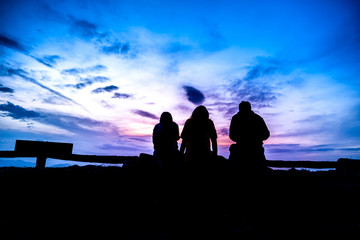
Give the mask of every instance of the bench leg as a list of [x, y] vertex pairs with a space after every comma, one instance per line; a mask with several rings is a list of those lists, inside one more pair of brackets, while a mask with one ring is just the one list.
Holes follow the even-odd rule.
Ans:
[[36, 162], [36, 168], [45, 168], [46, 162], [47, 157], [42, 156], [38, 156]]

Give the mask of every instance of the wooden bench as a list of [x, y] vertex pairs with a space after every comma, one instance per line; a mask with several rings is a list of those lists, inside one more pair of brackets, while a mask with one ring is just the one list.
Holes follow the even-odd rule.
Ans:
[[46, 164], [46, 158], [51, 157], [56, 158], [61, 156], [63, 157], [72, 155], [73, 145], [72, 143], [45, 142], [43, 141], [16, 140], [15, 149], [15, 154], [27, 156], [32, 156], [37, 158], [36, 163], [36, 168], [44, 168]]

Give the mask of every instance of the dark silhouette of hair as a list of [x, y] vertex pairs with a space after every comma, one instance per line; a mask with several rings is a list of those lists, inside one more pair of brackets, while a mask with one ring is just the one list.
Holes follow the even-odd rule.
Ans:
[[156, 124], [153, 130], [154, 157], [155, 156], [164, 163], [168, 163], [176, 158], [178, 154], [178, 148], [177, 141], [179, 138], [179, 129], [177, 124], [173, 120], [172, 115], [168, 112], [162, 112], [160, 119], [160, 123]]
[[[185, 161], [195, 163], [200, 163], [207, 160], [210, 160], [211, 156], [217, 156], [217, 135], [215, 127], [213, 121], [209, 119], [209, 113], [205, 106], [200, 105], [194, 109], [191, 116], [185, 123], [183, 130], [181, 134], [181, 138], [183, 139], [180, 150], [181, 154], [185, 153]], [[213, 152], [211, 153], [210, 145], [212, 145]]]
[[197, 107], [196, 107], [192, 113], [191, 117], [192, 119], [203, 120], [209, 119], [209, 113], [205, 106], [201, 105]]
[[160, 123], [163, 124], [169, 124], [173, 122], [172, 115], [168, 112], [163, 112], [161, 115], [160, 119]]

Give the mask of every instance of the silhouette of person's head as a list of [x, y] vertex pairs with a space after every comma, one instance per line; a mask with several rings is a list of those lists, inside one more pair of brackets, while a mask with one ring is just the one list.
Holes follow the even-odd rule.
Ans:
[[239, 111], [243, 113], [249, 113], [251, 110], [251, 106], [250, 102], [246, 101], [242, 101], [239, 105]]
[[192, 119], [201, 120], [205, 120], [209, 119], [209, 113], [205, 106], [201, 105], [197, 107], [196, 107], [193, 112], [191, 116]]
[[173, 122], [172, 115], [168, 112], [163, 112], [161, 115], [160, 119], [160, 123], [163, 124], [168, 124], [172, 122]]

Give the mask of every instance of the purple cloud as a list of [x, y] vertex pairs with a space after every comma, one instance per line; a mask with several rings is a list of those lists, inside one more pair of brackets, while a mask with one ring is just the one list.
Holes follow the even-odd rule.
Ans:
[[115, 98], [124, 99], [129, 98], [133, 95], [122, 93], [114, 93], [113, 97], [111, 98]]
[[140, 110], [134, 110], [133, 112], [138, 115], [144, 117], [152, 119], [157, 119], [159, 118], [155, 115], [146, 111]]
[[183, 86], [183, 88], [186, 92], [187, 98], [191, 103], [196, 104], [202, 104], [204, 102], [205, 98], [204, 94], [199, 90], [193, 87], [189, 86]]

